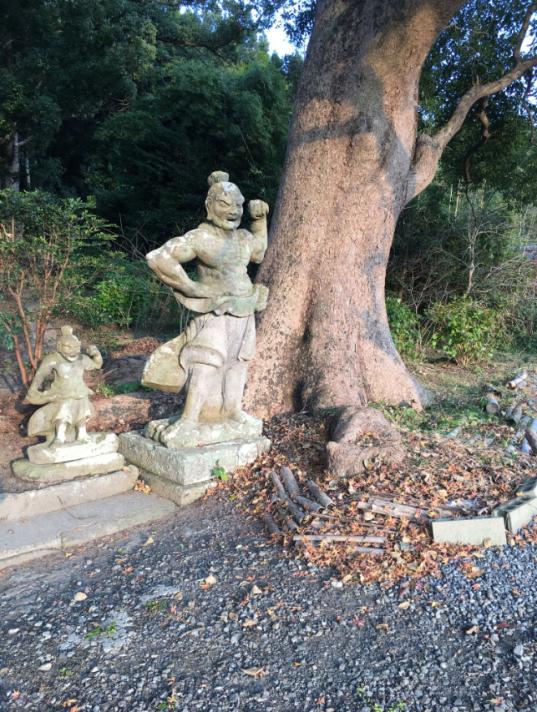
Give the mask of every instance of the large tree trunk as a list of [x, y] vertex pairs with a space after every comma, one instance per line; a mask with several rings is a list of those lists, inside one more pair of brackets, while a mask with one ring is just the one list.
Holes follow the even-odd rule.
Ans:
[[420, 408], [422, 400], [419, 388], [407, 371], [393, 343], [387, 321], [384, 296], [386, 266], [398, 216], [413, 189], [409, 184], [416, 140], [418, 82], [423, 63], [437, 35], [464, 0], [361, 0], [319, 0], [314, 31], [309, 45], [290, 134], [286, 163], [271, 232], [271, 244], [257, 279], [270, 287], [269, 305], [260, 318], [257, 356], [251, 371], [247, 397], [249, 409], [263, 416], [295, 409], [364, 404], [369, 401], [406, 402]]

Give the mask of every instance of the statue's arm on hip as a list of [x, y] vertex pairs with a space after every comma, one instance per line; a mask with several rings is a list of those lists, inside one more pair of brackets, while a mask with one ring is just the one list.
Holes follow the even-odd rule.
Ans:
[[184, 235], [172, 238], [159, 248], [149, 252], [146, 256], [148, 265], [162, 282], [187, 297], [202, 298], [211, 296], [203, 285], [190, 279], [181, 265], [196, 258], [196, 243], [198, 235], [196, 230], [192, 230]]

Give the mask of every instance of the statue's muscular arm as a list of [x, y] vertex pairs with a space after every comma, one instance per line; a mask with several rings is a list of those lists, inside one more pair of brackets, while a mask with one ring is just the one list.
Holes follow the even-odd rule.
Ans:
[[251, 200], [248, 206], [250, 216], [252, 221], [250, 226], [250, 230], [253, 237], [252, 243], [251, 260], [258, 264], [262, 262], [267, 248], [268, 233], [267, 226], [267, 215], [269, 211], [269, 205], [261, 200]]
[[37, 370], [32, 382], [25, 397], [25, 401], [34, 405], [42, 405], [56, 399], [45, 391], [40, 390], [46, 380], [50, 378], [58, 363], [59, 358], [56, 353], [46, 354]]
[[150, 268], [154, 271], [161, 281], [187, 297], [202, 298], [211, 296], [203, 285], [190, 279], [181, 265], [194, 259], [197, 255], [196, 247], [200, 236], [198, 230], [192, 230], [184, 235], [172, 238], [159, 248], [154, 250], [147, 254], [146, 259]]

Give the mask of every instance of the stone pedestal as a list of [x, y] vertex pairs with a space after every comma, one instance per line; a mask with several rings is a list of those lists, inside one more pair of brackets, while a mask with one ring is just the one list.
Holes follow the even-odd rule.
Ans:
[[42, 443], [29, 447], [27, 453], [28, 459], [19, 459], [11, 463], [12, 471], [17, 477], [38, 483], [49, 484], [64, 482], [90, 475], [100, 475], [120, 470], [124, 465], [124, 458], [118, 451], [118, 437], [112, 433], [97, 433], [88, 435], [88, 442], [75, 442], [56, 445], [49, 445]]
[[149, 484], [154, 492], [170, 499], [180, 506], [187, 504], [201, 497], [215, 482], [213, 471], [217, 466], [223, 468], [228, 472], [232, 472], [235, 468], [252, 462], [262, 453], [269, 449], [270, 441], [262, 436], [241, 440], [235, 440], [197, 447], [179, 448], [168, 448], [144, 436], [138, 431], [124, 433], [119, 436], [119, 450], [129, 462], [134, 464], [140, 469], [140, 477]]

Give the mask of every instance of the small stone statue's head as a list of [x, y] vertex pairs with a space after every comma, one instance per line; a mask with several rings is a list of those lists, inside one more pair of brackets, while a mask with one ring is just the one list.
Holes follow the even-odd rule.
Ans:
[[238, 187], [229, 181], [229, 175], [221, 171], [215, 171], [209, 176], [208, 181], [210, 187], [205, 204], [207, 212], [207, 216], [210, 221], [218, 227], [228, 230], [237, 228], [240, 224], [243, 212], [244, 199]]
[[57, 342], [57, 350], [67, 361], [75, 361], [78, 357], [81, 351], [81, 345], [79, 339], [73, 334], [73, 330], [71, 326], [63, 326], [61, 329], [60, 335]]

